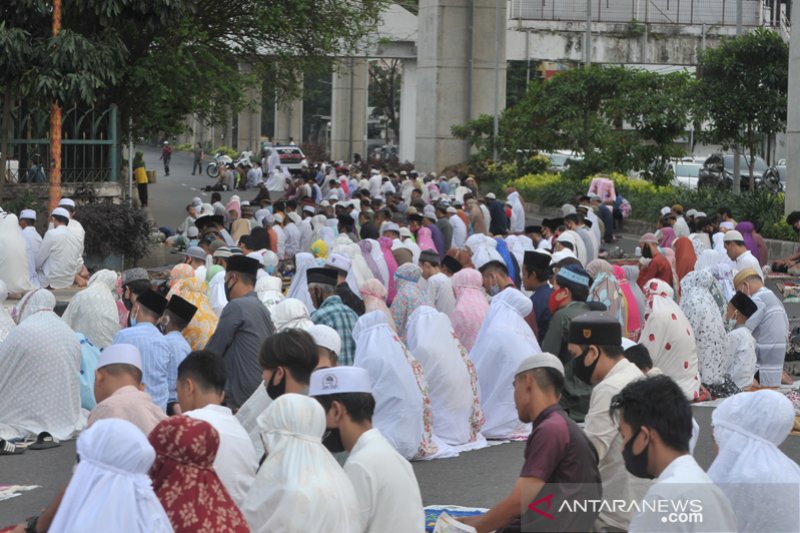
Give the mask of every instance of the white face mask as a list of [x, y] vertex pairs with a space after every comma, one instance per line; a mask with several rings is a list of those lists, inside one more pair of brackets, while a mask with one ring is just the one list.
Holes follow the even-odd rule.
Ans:
[[735, 318], [731, 318], [726, 321], [725, 328], [727, 332], [729, 332], [736, 328], [737, 323]]

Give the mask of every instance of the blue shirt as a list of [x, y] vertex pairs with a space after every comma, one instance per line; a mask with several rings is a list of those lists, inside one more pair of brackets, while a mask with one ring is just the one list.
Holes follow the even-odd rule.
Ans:
[[168, 369], [168, 386], [169, 390], [168, 403], [172, 403], [177, 402], [176, 387], [178, 367], [181, 363], [191, 351], [191, 347], [180, 332], [176, 331], [172, 331], [163, 337], [168, 341], [172, 351]]
[[81, 406], [85, 409], [90, 410], [94, 408], [96, 404], [94, 393], [95, 372], [99, 362], [100, 350], [94, 345], [81, 333], [75, 333], [80, 343], [81, 351], [80, 376], [80, 386]]
[[343, 303], [341, 297], [336, 294], [327, 298], [320, 307], [311, 314], [311, 318], [314, 323], [326, 325], [336, 330], [340, 337], [342, 342], [341, 354], [337, 354], [340, 366], [352, 366], [355, 353], [355, 342], [352, 336], [353, 329], [358, 319], [358, 315], [349, 307]]
[[541, 342], [544, 338], [549, 327], [552, 316], [548, 304], [553, 291], [552, 287], [548, 284], [544, 284], [534, 291], [531, 298], [537, 323], [538, 335], [538, 340]]
[[112, 344], [118, 344], [125, 343], [134, 345], [139, 349], [142, 361], [142, 373], [145, 390], [152, 398], [154, 403], [166, 412], [169, 390], [168, 380], [170, 360], [172, 356], [172, 347], [161, 332], [152, 323], [140, 323], [135, 326], [123, 329], [117, 332], [113, 339]]

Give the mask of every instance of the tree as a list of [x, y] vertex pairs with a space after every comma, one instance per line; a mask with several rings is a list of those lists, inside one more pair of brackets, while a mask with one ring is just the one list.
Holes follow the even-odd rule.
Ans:
[[384, 117], [386, 121], [386, 144], [390, 143], [389, 134], [391, 130], [396, 143], [399, 139], [400, 123], [399, 119], [402, 70], [402, 62], [396, 59], [375, 61], [369, 62], [369, 93], [370, 103], [374, 105], [373, 117]]
[[760, 28], [748, 34], [723, 41], [718, 47], [706, 50], [700, 57], [700, 74], [695, 97], [696, 110], [699, 118], [708, 121], [710, 126], [703, 134], [704, 140], [742, 149], [749, 153], [748, 167], [750, 182], [750, 190], [754, 190], [754, 174], [755, 158], [764, 135], [771, 136], [785, 129], [787, 112], [789, 47], [776, 32]]

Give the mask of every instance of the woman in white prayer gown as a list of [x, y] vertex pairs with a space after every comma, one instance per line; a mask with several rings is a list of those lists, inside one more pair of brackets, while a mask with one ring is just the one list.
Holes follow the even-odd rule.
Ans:
[[30, 281], [28, 266], [27, 244], [20, 229], [17, 216], [11, 213], [6, 213], [0, 209], [0, 279], [6, 283], [7, 289], [11, 294], [15, 294], [28, 291], [33, 288]]
[[295, 273], [293, 277], [289, 288], [287, 292], [287, 298], [291, 298], [299, 300], [306, 306], [309, 312], [313, 312], [315, 308], [308, 290], [307, 278], [306, 273], [308, 269], [318, 266], [317, 261], [311, 253], [302, 252], [295, 255]]
[[308, 309], [302, 301], [294, 298], [286, 298], [276, 305], [271, 315], [272, 320], [277, 332], [289, 329], [301, 329], [306, 330], [313, 325]]
[[310, 397], [289, 393], [279, 397], [262, 413], [260, 422], [267, 457], [261, 467], [242, 507], [243, 512], [253, 533], [281, 532], [290, 533], [322, 532], [355, 533], [359, 531], [359, 509], [354, 489], [347, 475], [321, 442], [326, 428], [325, 413], [320, 403]]
[[351, 290], [355, 294], [360, 298], [360, 285], [370, 279], [375, 278], [362, 254], [361, 249], [345, 235], [340, 235], [337, 239], [332, 252], [343, 254], [351, 259], [351, 268], [346, 278], [346, 281]]
[[85, 425], [86, 419], [81, 410], [80, 376], [81, 349], [77, 336], [53, 311], [56, 301], [52, 293], [42, 288], [27, 293], [15, 307], [13, 315], [18, 324], [0, 345], [0, 438], [9, 439], [24, 437], [46, 431], [58, 439], [66, 439]]
[[486, 438], [502, 439], [526, 437], [530, 432], [531, 424], [524, 424], [519, 420], [514, 401], [513, 381], [514, 375], [521, 361], [530, 356], [541, 353], [540, 347], [532, 331], [524, 319], [532, 311], [532, 301], [516, 289], [507, 289], [493, 297], [490, 306], [470, 354], [470, 359], [474, 362], [478, 375], [481, 403], [486, 420], [482, 432]]
[[1, 343], [16, 325], [10, 314], [7, 311], [5, 307], [5, 302], [8, 296], [8, 291], [4, 281], [0, 280], [0, 345]]
[[260, 301], [264, 304], [272, 316], [275, 308], [284, 298], [282, 291], [282, 279], [268, 274], [259, 278], [256, 283], [255, 289]]
[[148, 473], [156, 457], [155, 451], [141, 430], [126, 420], [112, 418], [98, 421], [80, 435], [77, 441], [78, 463], [49, 530], [54, 533], [64, 532], [121, 531], [132, 533], [172, 533], [173, 529], [165, 512], [152, 487]]
[[712, 413], [713, 435], [719, 449], [717, 456], [708, 471], [708, 475], [722, 490], [728, 498], [736, 515], [738, 530], [745, 533], [767, 531], [800, 531], [800, 466], [778, 448], [792, 430], [795, 419], [795, 411], [790, 400], [777, 391], [760, 390], [753, 392], [739, 393], [723, 401]]
[[117, 275], [114, 271], [104, 269], [97, 272], [90, 277], [87, 288], [75, 294], [66, 309], [62, 318], [74, 331], [84, 334], [90, 342], [102, 350], [110, 345], [114, 336], [119, 329], [119, 316], [114, 293], [116, 289]]
[[428, 384], [431, 403], [434, 435], [449, 445], [473, 449], [485, 446], [485, 440], [479, 432], [484, 421], [478, 392], [477, 375], [474, 365], [463, 347], [458, 340], [447, 315], [427, 305], [423, 305], [415, 310], [409, 317], [408, 330], [408, 347], [412, 354], [423, 366]]

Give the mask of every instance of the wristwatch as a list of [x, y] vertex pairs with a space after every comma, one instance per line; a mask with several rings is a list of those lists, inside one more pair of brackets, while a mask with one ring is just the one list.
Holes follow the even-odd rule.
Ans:
[[25, 529], [25, 533], [38, 533], [37, 526], [39, 516], [32, 516], [27, 519]]

